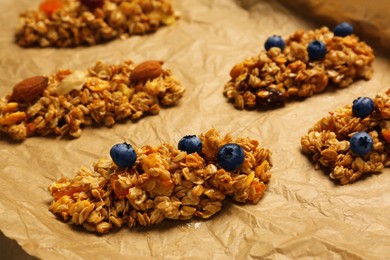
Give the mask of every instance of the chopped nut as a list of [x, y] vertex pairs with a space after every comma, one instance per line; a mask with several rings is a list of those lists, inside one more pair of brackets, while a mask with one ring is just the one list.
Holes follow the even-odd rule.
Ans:
[[73, 90], [81, 90], [85, 83], [86, 82], [87, 76], [85, 72], [77, 70], [75, 70], [69, 75], [64, 78], [59, 84], [57, 88], [57, 93], [60, 95], [64, 95], [69, 93]]

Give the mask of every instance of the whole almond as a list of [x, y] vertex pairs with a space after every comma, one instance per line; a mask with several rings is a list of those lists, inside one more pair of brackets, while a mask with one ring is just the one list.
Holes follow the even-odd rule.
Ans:
[[136, 81], [146, 81], [146, 80], [155, 78], [161, 75], [163, 72], [162, 66], [160, 66], [164, 63], [161, 61], [146, 61], [142, 63], [135, 67], [130, 76], [131, 80]]
[[31, 102], [43, 93], [44, 89], [48, 86], [48, 78], [44, 76], [36, 76], [25, 79], [14, 86], [12, 95], [11, 97], [13, 101], [20, 102], [29, 103]]

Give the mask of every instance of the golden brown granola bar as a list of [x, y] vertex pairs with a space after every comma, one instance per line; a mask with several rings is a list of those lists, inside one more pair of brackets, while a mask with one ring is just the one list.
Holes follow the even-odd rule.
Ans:
[[370, 114], [359, 115], [359, 111], [356, 112], [356, 107], [363, 100], [371, 100], [365, 97], [356, 99], [353, 103], [340, 108], [318, 121], [301, 139], [302, 151], [307, 154], [311, 155], [316, 169], [322, 166], [330, 169], [330, 178], [335, 180], [342, 184], [346, 184], [354, 181], [363, 175], [370, 173], [374, 173], [381, 172], [383, 168], [390, 166], [389, 154], [390, 150], [390, 89], [383, 93], [378, 93], [372, 101], [371, 105]]
[[[49, 190], [54, 199], [50, 206], [50, 210], [65, 220], [77, 225], [82, 225], [86, 230], [106, 233], [113, 227], [142, 225], [146, 226], [160, 223], [165, 219], [174, 219], [187, 220], [195, 216], [206, 219], [221, 210], [223, 200], [228, 196], [239, 202], [249, 202], [255, 204], [262, 198], [271, 175], [269, 171], [271, 167], [271, 152], [267, 149], [261, 148], [258, 141], [247, 138], [233, 138], [229, 135], [222, 137], [216, 130], [212, 129], [199, 137], [203, 145], [201, 152], [188, 153], [177, 149], [169, 144], [165, 143], [156, 147], [146, 146], [139, 148], [135, 147], [137, 158], [133, 167], [120, 168], [110, 159], [101, 159], [93, 164], [93, 169], [81, 168], [75, 177], [71, 179], [63, 178], [51, 184]], [[217, 162], [216, 156], [219, 149], [224, 145], [232, 142], [242, 147], [245, 155], [243, 163], [235, 170], [224, 170]]]
[[93, 45], [112, 40], [116, 38], [126, 38], [132, 35], [138, 35], [153, 32], [165, 25], [169, 25], [173, 23], [177, 17], [175, 14], [171, 0], [42, 0], [39, 9], [26, 11], [20, 15], [16, 35], [16, 41], [20, 46], [27, 47], [33, 46], [48, 47], [72, 47], [82, 45]]
[[112, 126], [116, 121], [123, 120], [127, 118], [136, 119], [149, 114], [158, 114], [161, 105], [166, 106], [175, 105], [184, 93], [184, 89], [176, 79], [171, 74], [170, 70], [163, 69], [161, 61], [147, 61], [135, 66], [132, 61], [125, 61], [118, 65], [110, 65], [98, 61], [95, 66], [86, 71], [72, 70], [68, 69], [60, 70], [49, 76], [39, 76], [28, 78], [15, 85], [13, 92], [0, 100], [0, 132], [6, 133], [14, 140], [23, 140], [30, 136], [38, 135], [42, 136], [53, 134], [62, 136], [67, 135], [80, 137], [83, 125], [102, 124]]
[[[268, 50], [262, 50], [259, 55], [247, 59], [234, 66], [230, 72], [231, 78], [224, 87], [223, 94], [232, 101], [237, 109], [251, 108], [258, 106], [282, 106], [293, 97], [306, 98], [323, 91], [331, 85], [341, 88], [349, 86], [353, 81], [361, 78], [370, 79], [373, 72], [371, 65], [374, 59], [373, 50], [365, 43], [359, 40], [357, 36], [352, 34], [344, 37], [336, 36], [326, 27], [319, 29], [307, 31], [299, 30], [285, 40], [285, 48], [273, 47]], [[309, 44], [316, 40], [316, 44], [324, 44], [327, 54], [322, 58], [313, 60], [309, 57], [308, 48]]]

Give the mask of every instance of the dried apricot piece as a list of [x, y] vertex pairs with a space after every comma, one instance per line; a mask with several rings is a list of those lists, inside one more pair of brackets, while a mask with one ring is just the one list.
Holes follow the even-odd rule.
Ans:
[[386, 130], [382, 130], [381, 135], [382, 133], [383, 138], [385, 139], [387, 143], [390, 143], [390, 129], [384, 129]]
[[45, 0], [40, 4], [39, 9], [44, 12], [48, 15], [50, 15], [61, 8], [63, 4], [62, 5], [62, 0]]

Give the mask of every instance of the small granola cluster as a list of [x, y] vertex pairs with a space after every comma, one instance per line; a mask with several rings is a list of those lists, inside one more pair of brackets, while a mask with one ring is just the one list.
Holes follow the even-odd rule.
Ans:
[[175, 105], [184, 93], [184, 89], [176, 79], [172, 76], [170, 71], [162, 68], [162, 62], [154, 61], [147, 61], [136, 66], [130, 61], [125, 61], [118, 65], [109, 65], [98, 61], [95, 66], [86, 71], [72, 70], [60, 70], [48, 77], [40, 76], [29, 78], [15, 85], [13, 93], [0, 100], [0, 131], [5, 133], [15, 140], [23, 140], [30, 136], [38, 135], [42, 136], [53, 134], [62, 136], [68, 134], [74, 137], [80, 137], [83, 125], [102, 124], [112, 126], [116, 121], [123, 120], [127, 118], [136, 119], [149, 114], [158, 114], [161, 106], [170, 106]]
[[[250, 202], [255, 204], [262, 198], [271, 175], [269, 171], [271, 167], [271, 152], [267, 149], [261, 148], [258, 141], [247, 138], [233, 138], [229, 135], [222, 137], [216, 130], [212, 129], [199, 137], [203, 144], [202, 151], [189, 154], [179, 150], [166, 143], [156, 147], [146, 146], [139, 148], [134, 148], [138, 156], [133, 166], [125, 168], [118, 167], [111, 159], [101, 159], [93, 165], [93, 169], [81, 168], [73, 179], [63, 178], [49, 186], [49, 190], [54, 199], [50, 206], [51, 211], [74, 224], [83, 226], [86, 230], [106, 233], [113, 227], [127, 226], [130, 228], [136, 225], [148, 226], [160, 223], [165, 219], [174, 219], [187, 220], [195, 216], [206, 219], [221, 210], [223, 200], [228, 196], [239, 202]], [[233, 142], [243, 147], [245, 157], [244, 161], [238, 169], [231, 171], [225, 170], [218, 165], [216, 157], [219, 148], [224, 145]]]
[[25, 12], [20, 15], [16, 35], [16, 41], [20, 46], [27, 47], [35, 46], [46, 47], [72, 47], [82, 45], [94, 45], [118, 38], [126, 38], [132, 35], [138, 35], [153, 32], [162, 26], [171, 24], [177, 19], [170, 0], [103, 0], [101, 6], [87, 5], [82, 0], [47, 0], [40, 5], [40, 10], [30, 10]]
[[[344, 37], [335, 36], [326, 26], [322, 28], [305, 32], [301, 30], [296, 32], [287, 39], [285, 48], [273, 47], [267, 50], [263, 50], [258, 56], [249, 58], [234, 66], [230, 72], [231, 79], [224, 87], [223, 93], [228, 99], [233, 101], [236, 108], [241, 109], [268, 105], [283, 106], [290, 97], [299, 97], [306, 98], [323, 91], [329, 84], [342, 88], [349, 86], [353, 81], [361, 78], [370, 79], [373, 72], [371, 65], [374, 59], [373, 51], [366, 43], [359, 41], [358, 37], [352, 34]], [[308, 46], [314, 40], [322, 42], [327, 52], [324, 58], [313, 60], [309, 59]]]
[[[373, 101], [374, 107], [370, 114], [362, 117], [356, 116], [357, 112], [353, 109], [357, 102], [338, 109], [316, 123], [301, 139], [302, 151], [307, 154], [312, 155], [316, 170], [322, 166], [330, 169], [330, 178], [336, 180], [341, 184], [346, 184], [354, 181], [364, 174], [370, 173], [379, 172], [385, 167], [390, 167], [390, 161], [389, 157], [390, 147], [390, 89], [385, 93], [378, 93]], [[358, 137], [356, 141], [354, 137]]]

